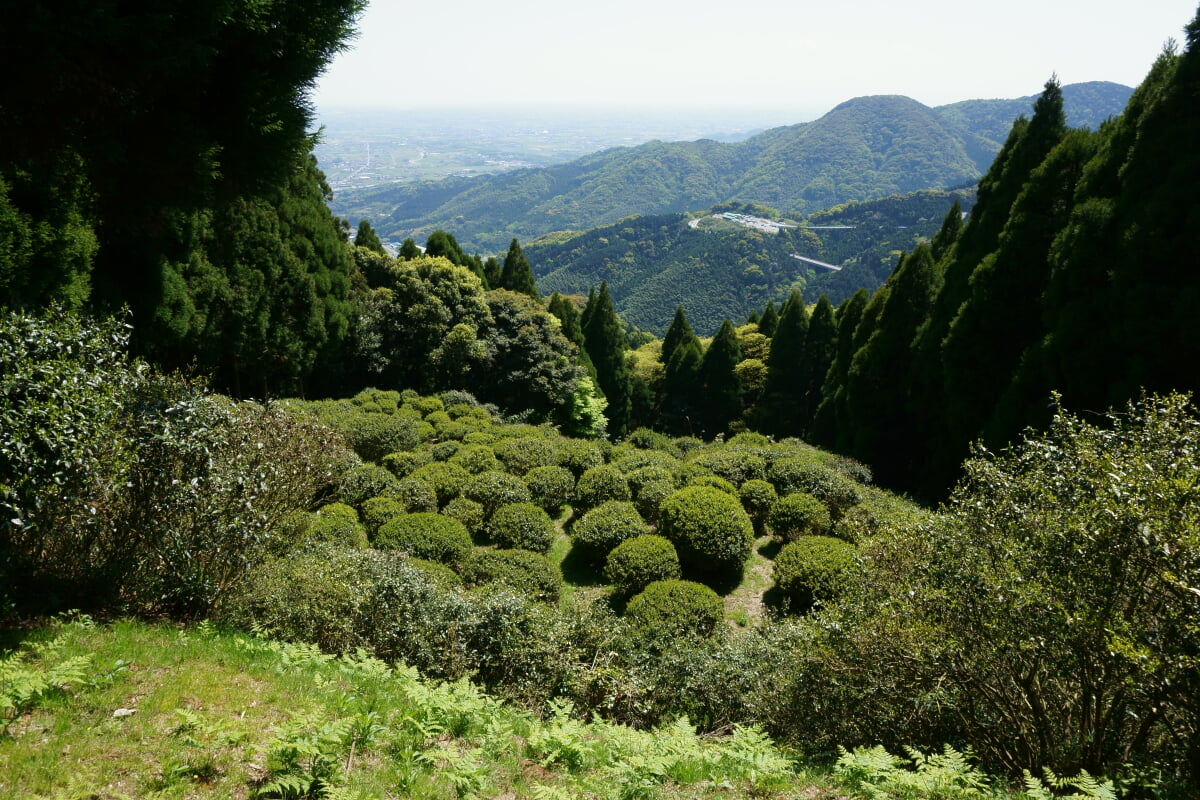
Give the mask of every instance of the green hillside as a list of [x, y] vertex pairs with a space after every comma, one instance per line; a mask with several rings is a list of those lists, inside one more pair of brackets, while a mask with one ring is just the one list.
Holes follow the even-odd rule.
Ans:
[[[586, 294], [590, 287], [606, 280], [621, 318], [638, 328], [662, 335], [678, 305], [682, 303], [699, 334], [712, 335], [724, 319], [740, 320], [763, 308], [768, 301], [782, 302], [794, 286], [812, 300], [824, 292], [836, 305], [860, 288], [875, 289], [891, 272], [899, 253], [934, 235], [956, 197], [969, 210], [974, 192], [928, 190], [876, 200], [846, 204], [803, 218], [788, 218], [794, 227], [772, 235], [713, 217], [710, 211], [699, 217], [680, 214], [635, 217], [569, 238], [550, 236], [526, 248], [543, 293]], [[717, 206], [715, 211], [731, 210], [779, 216], [768, 208], [732, 205]], [[843, 267], [838, 272], [800, 262], [795, 254]]]
[[[354, 219], [368, 217], [386, 238], [421, 240], [437, 228], [453, 230], [468, 250], [499, 251], [515, 236], [524, 240], [555, 231], [586, 230], [635, 214], [651, 215], [700, 210], [722, 202], [756, 202], [794, 213], [806, 213], [837, 204], [929, 188], [946, 188], [975, 180], [991, 163], [1015, 117], [1030, 110], [1031, 97], [1004, 101], [972, 101], [934, 109], [901, 96], [875, 96], [849, 100], [814, 122], [772, 129], [738, 143], [654, 141], [637, 147], [609, 149], [565, 164], [491, 176], [374, 187], [344, 193], [333, 200], [334, 213]], [[1077, 98], [1078, 113], [1068, 119], [1094, 127], [1097, 120], [1120, 112], [1130, 90], [1090, 84], [1067, 95]]]

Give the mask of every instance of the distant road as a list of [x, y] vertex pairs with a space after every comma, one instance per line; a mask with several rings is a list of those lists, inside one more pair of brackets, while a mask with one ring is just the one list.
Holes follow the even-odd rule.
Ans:
[[842, 267], [815, 260], [810, 258], [804, 257], [797, 254], [791, 254], [792, 258], [796, 259], [808, 264], [834, 271], [840, 271]]

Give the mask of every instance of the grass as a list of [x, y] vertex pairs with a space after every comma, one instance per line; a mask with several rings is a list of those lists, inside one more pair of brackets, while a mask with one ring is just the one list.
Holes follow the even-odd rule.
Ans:
[[492, 700], [466, 683], [432, 684], [405, 668], [394, 669], [365, 656], [337, 659], [303, 646], [278, 644], [202, 626], [187, 628], [122, 621], [99, 627], [85, 619], [28, 631], [19, 649], [2, 663], [43, 670], [62, 660], [86, 655], [89, 667], [83, 676], [8, 719], [7, 731], [0, 738], [0, 796], [7, 798], [245, 798], [266, 797], [561, 798], [789, 797], [840, 798], [826, 777], [814, 778], [752, 728], [721, 738], [701, 738], [683, 721], [658, 731], [638, 731], [601, 722], [583, 723], [564, 705], [547, 721]]

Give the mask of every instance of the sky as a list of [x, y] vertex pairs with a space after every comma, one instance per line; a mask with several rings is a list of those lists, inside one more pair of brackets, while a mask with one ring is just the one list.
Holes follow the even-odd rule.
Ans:
[[575, 0], [373, 0], [359, 21], [360, 32], [350, 50], [336, 56], [312, 95], [318, 109], [346, 107], [529, 106], [775, 107], [813, 118], [852, 96], [900, 93], [932, 106], [973, 98], [1009, 98], [1036, 94], [1053, 73], [1064, 83], [1111, 81], [1136, 87], [1170, 37], [1183, 42], [1182, 27], [1197, 14], [1197, 0], [1007, 0], [982, 3], [971, 0], [623, 0], [584, 3]]

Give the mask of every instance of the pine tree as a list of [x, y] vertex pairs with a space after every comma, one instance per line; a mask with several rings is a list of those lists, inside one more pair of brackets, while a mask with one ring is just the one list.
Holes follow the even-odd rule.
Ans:
[[483, 274], [485, 286], [490, 289], [499, 288], [501, 283], [501, 263], [493, 256], [489, 256], [485, 261], [483, 267]]
[[950, 210], [945, 217], [939, 231], [934, 237], [931, 243], [932, 252], [935, 260], [941, 259], [948, 249], [957, 242], [963, 227], [963, 214], [960, 199], [956, 197]]
[[759, 321], [759, 331], [769, 337], [773, 337], [779, 322], [779, 316], [773, 301], [769, 301]]
[[671, 324], [664, 335], [660, 359], [664, 365], [669, 364], [675, 351], [682, 342], [696, 337], [695, 333], [687, 319], [683, 307], [678, 305]]
[[856, 293], [842, 302], [836, 313], [837, 333], [834, 359], [828, 371], [822, 388], [821, 399], [812, 428], [812, 442], [835, 449], [839, 431], [844, 429], [846, 416], [845, 403], [845, 383], [855, 351], [854, 345], [858, 328], [871, 297], [866, 290], [860, 288]]
[[592, 295], [583, 316], [587, 320], [583, 327], [586, 348], [596, 370], [598, 382], [608, 402], [609, 434], [618, 438], [628, 432], [631, 415], [631, 383], [625, 352], [624, 337], [606, 283], [602, 282], [599, 293]]
[[797, 401], [797, 414], [800, 424], [800, 434], [807, 438], [810, 434], [817, 409], [820, 403], [824, 382], [835, 355], [837, 346], [837, 326], [834, 309], [827, 296], [822, 294], [811, 316], [804, 346], [804, 353], [799, 366], [801, 374], [802, 392]]
[[359, 222], [354, 240], [356, 246], [365, 248], [379, 254], [386, 254], [386, 251], [381, 241], [367, 219], [363, 218]]
[[419, 258], [422, 254], [420, 249], [412, 238], [406, 238], [402, 243], [398, 253], [398, 258], [409, 261]]
[[513, 238], [503, 264], [500, 279], [500, 287], [512, 291], [532, 297], [536, 300], [540, 299], [538, 294], [532, 269], [517, 239]]
[[802, 426], [798, 406], [806, 389], [803, 361], [809, 325], [808, 313], [800, 291], [793, 289], [780, 314], [778, 325], [772, 338], [767, 364], [767, 376], [763, 399], [759, 411], [759, 425], [766, 430], [779, 436], [795, 436], [800, 434]]

